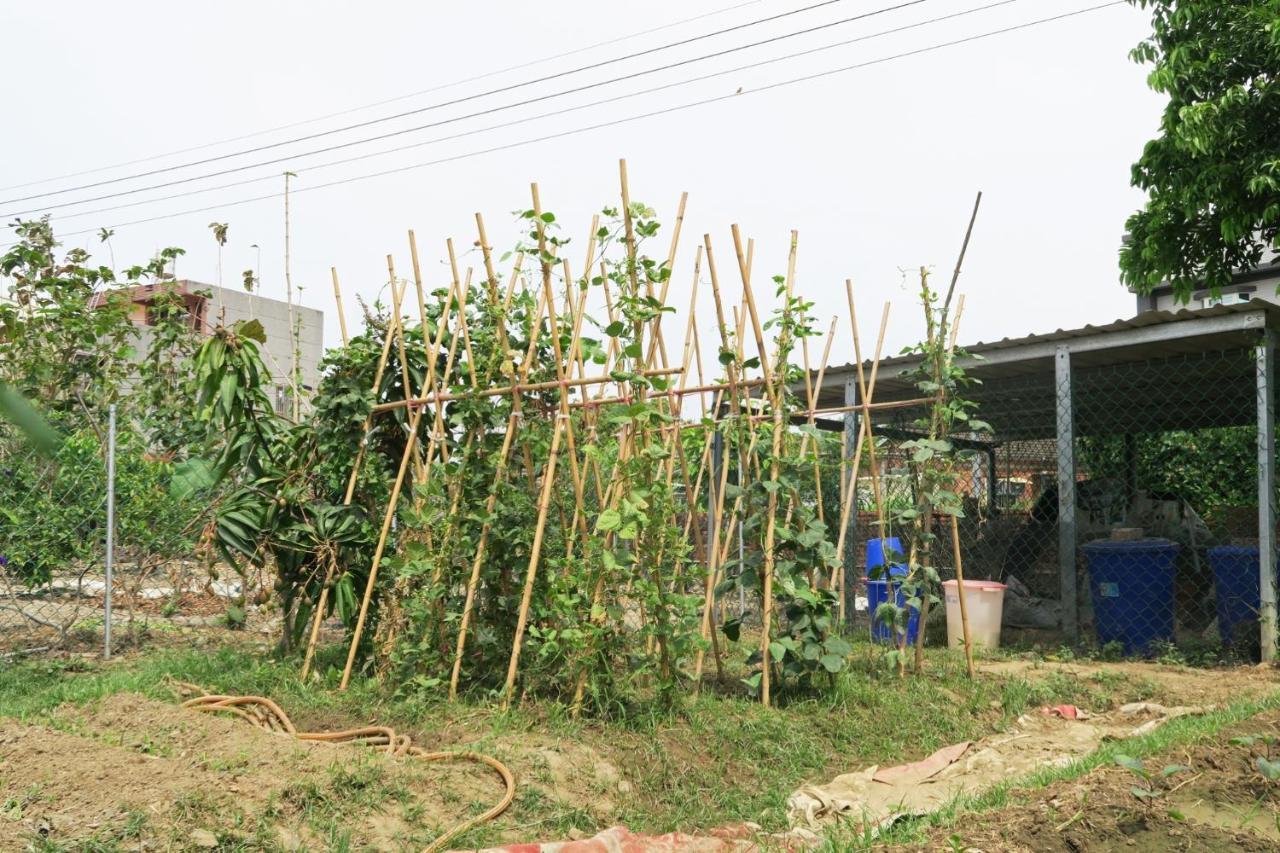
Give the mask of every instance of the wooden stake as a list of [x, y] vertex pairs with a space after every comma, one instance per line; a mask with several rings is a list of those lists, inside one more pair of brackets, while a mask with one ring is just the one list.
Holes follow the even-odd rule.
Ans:
[[968, 678], [975, 679], [975, 669], [964, 585], [964, 579], [958, 521], [958, 517], [953, 514], [950, 518], [951, 535], [956, 576], [958, 598], [961, 615], [963, 639], [965, 652]]

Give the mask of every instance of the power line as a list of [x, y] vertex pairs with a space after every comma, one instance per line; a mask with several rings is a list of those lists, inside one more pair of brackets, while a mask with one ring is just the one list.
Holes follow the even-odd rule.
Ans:
[[[367, 174], [359, 175], [292, 190], [291, 195], [328, 188], [462, 160], [670, 114], [731, 99], [770, 91], [843, 73], [929, 53], [1080, 16], [1108, 8], [1125, 5], [1128, 0], [1112, 1], [969, 36], [769, 84], [755, 88], [685, 103], [649, 112], [479, 150]], [[282, 197], [284, 193], [272, 193], [249, 198], [113, 224], [106, 228], [120, 228], [228, 208]], [[69, 237], [95, 233], [98, 229], [92, 228], [66, 233], [60, 236]]]
[[[311, 172], [468, 137], [597, 107], [766, 66], [928, 26], [933, 24], [964, 17], [1015, 3], [1022, 0], [998, 0], [987, 4], [836, 42], [652, 87], [561, 109], [431, 139], [317, 164], [297, 170]], [[63, 219], [77, 218], [166, 201], [278, 179], [279, 175], [274, 173], [209, 187], [85, 211], [79, 211], [65, 215]], [[64, 207], [87, 203], [95, 199], [87, 199], [53, 206]], [[108, 198], [144, 191], [151, 188], [140, 188], [130, 192], [114, 194]], [[239, 170], [249, 169], [263, 164], [255, 164]], [[201, 179], [189, 177], [188, 181]]]
[[[212, 163], [378, 124], [518, 89], [667, 50], [839, 3], [846, 0], [822, 0], [817, 3], [692, 37], [630, 53], [616, 58], [603, 60], [562, 71], [382, 117], [349, 124], [344, 126], [189, 162], [67, 188], [1, 201], [0, 204], [9, 204], [103, 186]], [[915, 5], [927, 0], [911, 0], [900, 7]]]
[[494, 77], [510, 72], [551, 62], [673, 28], [761, 3], [766, 0], [746, 0], [738, 3], [647, 29], [600, 41], [560, 53], [546, 56], [389, 98], [235, 136], [81, 171], [0, 187], [0, 192], [25, 188], [112, 170], [212, 148], [263, 136], [340, 117]]
[[[594, 82], [461, 115], [348, 141], [248, 164], [230, 167], [202, 175], [195, 175], [96, 196], [0, 214], [0, 218], [27, 215], [121, 197], [293, 161], [299, 158], [332, 152], [489, 115], [646, 76], [801, 36], [893, 12], [929, 1], [925, 0], [909, 0], [898, 4], [800, 30], [781, 34], [757, 41]], [[73, 191], [68, 189], [29, 197], [33, 199]], [[173, 167], [134, 176], [139, 177], [182, 168]], [[127, 180], [122, 178], [90, 185], [85, 188]], [[329, 131], [303, 139], [327, 135]], [[215, 160], [239, 155], [226, 155]]]

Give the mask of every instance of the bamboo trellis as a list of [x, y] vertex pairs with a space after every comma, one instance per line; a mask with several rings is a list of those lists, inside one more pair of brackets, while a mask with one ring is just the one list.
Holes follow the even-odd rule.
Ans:
[[[645, 215], [632, 203], [624, 160], [620, 164], [620, 240], [605, 239], [597, 217], [591, 224], [580, 276], [575, 276], [534, 183], [527, 222], [533, 228], [503, 291], [482, 216], [475, 214], [483, 281], [473, 286], [471, 269], [461, 273], [453, 242], [448, 240], [449, 284], [427, 299], [415, 236], [408, 236], [426, 370], [417, 388], [412, 388], [402, 307], [408, 283], [397, 280], [392, 256], [387, 257], [392, 309], [376, 371], [375, 394], [395, 354], [404, 397], [375, 402], [364, 425], [365, 440], [355, 453], [345, 498], [350, 503], [371, 432], [386, 414], [405, 410], [404, 447], [392, 480], [339, 684], [345, 690], [355, 670], [386, 557], [397, 548], [392, 534], [405, 492], [420, 500], [436, 483], [449, 507], [444, 529], [421, 531], [422, 539], [441, 557], [426, 583], [440, 587], [435, 604], [444, 666], [439, 676], [454, 699], [463, 683], [483, 601], [497, 594], [483, 578], [494, 547], [510, 533], [495, 528], [495, 512], [505, 491], [518, 486], [537, 499], [522, 575], [503, 579], [519, 592], [505, 676], [498, 693], [509, 704], [520, 685], [522, 654], [545, 584], [574, 559], [591, 560], [619, 545], [620, 533], [607, 520], [645, 494], [645, 483], [634, 482], [637, 459], [659, 459], [646, 476], [681, 499], [672, 544], [658, 547], [655, 564], [636, 568], [657, 591], [649, 612], [632, 597], [632, 582], [592, 564], [583, 594], [583, 625], [626, 633], [667, 618], [672, 596], [697, 597], [696, 641], [682, 655], [672, 655], [673, 634], [654, 628], [643, 645], [663, 680], [685, 678], [696, 689], [704, 677], [704, 654], [711, 651], [719, 679], [726, 672], [716, 619], [732, 546], [748, 526], [762, 531], [752, 543], [764, 566], [759, 593], [760, 700], [769, 705], [775, 690], [770, 642], [785, 627], [774, 606], [775, 535], [805, 501], [814, 501], [839, 559], [838, 569], [808, 573], [813, 586], [836, 591], [843, 612], [847, 542], [865, 445], [881, 537], [886, 531], [872, 423], [874, 412], [928, 406], [932, 397], [877, 402], [874, 396], [890, 311], [885, 303], [869, 373], [864, 373], [852, 284], [846, 291], [859, 390], [857, 406], [820, 406], [819, 393], [839, 332], [833, 316], [815, 374], [810, 368], [807, 334], [793, 354], [791, 300], [797, 291], [798, 234], [792, 233], [778, 314], [765, 318], [752, 281], [755, 247], [735, 224], [730, 230], [740, 292], [735, 302], [720, 274], [710, 233], [697, 246], [683, 346], [668, 349], [663, 326], [688, 196], [679, 198], [665, 258], [655, 262], [639, 254]], [[821, 416], [860, 414], [861, 430], [852, 459], [824, 460], [810, 429]], [[565, 656], [564, 680], [576, 714], [600, 649], [590, 631], [581, 646]], [[695, 314], [706, 288], [713, 299], [720, 377], [707, 370]], [[778, 459], [794, 451], [811, 470], [813, 494], [780, 488]], [[500, 407], [508, 416], [483, 428], [452, 423], [446, 409], [460, 403]], [[484, 440], [501, 438], [484, 463], [491, 481], [483, 493], [464, 496], [463, 478]], [[324, 579], [309, 635], [303, 673], [311, 667], [336, 565]], [[838, 465], [840, 512], [829, 517], [823, 508], [822, 465]], [[768, 501], [754, 507], [743, 495], [752, 482], [768, 487]], [[473, 324], [484, 311], [493, 317], [490, 339], [475, 339]], [[748, 436], [733, 448], [714, 437], [732, 429]], [[730, 495], [730, 454], [739, 459], [736, 493]], [[638, 408], [651, 414], [643, 420], [610, 415]], [[525, 255], [536, 260], [536, 270], [521, 271]], [[583, 333], [593, 326], [605, 331], [600, 341]], [[457, 534], [466, 523], [475, 527], [471, 540]], [[605, 246], [622, 252], [606, 261]], [[779, 328], [771, 347], [765, 333]], [[535, 418], [550, 429], [529, 428]]]

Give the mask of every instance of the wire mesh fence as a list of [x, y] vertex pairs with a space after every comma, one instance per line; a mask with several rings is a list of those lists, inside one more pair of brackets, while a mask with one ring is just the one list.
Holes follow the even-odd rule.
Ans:
[[[1022, 375], [989, 375], [969, 391], [990, 431], [959, 436], [954, 443], [964, 454], [960, 482], [964, 498], [961, 546], [965, 577], [1005, 583], [1004, 642], [1076, 645], [1119, 656], [1175, 655], [1192, 661], [1256, 657], [1259, 653], [1258, 414], [1257, 347], [1239, 347], [1188, 351], [1094, 365], [1079, 356], [1063, 370], [1048, 364]], [[886, 534], [905, 537], [894, 511], [915, 502], [910, 464], [901, 442], [918, 435], [920, 411], [902, 410], [876, 424], [878, 479], [887, 513]], [[858, 510], [852, 537], [853, 576], [865, 585], [868, 545], [880, 537], [870, 475], [858, 482]], [[937, 517], [931, 564], [943, 579], [954, 577], [948, 519]], [[854, 628], [865, 631], [871, 614], [864, 585], [859, 592]]]
[[0, 652], [8, 655], [68, 650], [101, 652], [144, 644], [193, 643], [227, 631], [270, 629], [271, 621], [263, 605], [263, 580], [242, 578], [206, 546], [209, 502], [181, 498], [172, 488], [173, 461], [151, 447], [145, 428], [131, 418], [125, 405], [108, 411], [60, 412], [52, 422], [62, 439], [56, 451], [42, 455], [14, 427], [0, 429], [0, 474], [4, 479], [4, 502], [0, 509]]

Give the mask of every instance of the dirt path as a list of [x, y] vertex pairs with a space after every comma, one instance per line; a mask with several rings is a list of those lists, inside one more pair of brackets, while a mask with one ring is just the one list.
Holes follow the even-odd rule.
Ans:
[[1149, 681], [1153, 690], [1153, 696], [1125, 697], [1121, 701], [1152, 698], [1170, 704], [1223, 705], [1249, 698], [1263, 696], [1280, 689], [1280, 671], [1268, 666], [1209, 669], [1169, 666], [1144, 662], [1117, 662], [1113, 663], [1032, 661], [1014, 660], [992, 662], [979, 666], [982, 672], [1009, 677], [1016, 676], [1032, 682], [1057, 677], [1066, 677], [1102, 684], [1112, 681], [1131, 684]]
[[1011, 805], [989, 812], [961, 816], [954, 826], [936, 830], [922, 847], [931, 850], [1036, 852], [1080, 851], [1268, 851], [1280, 849], [1280, 783], [1267, 780], [1257, 767], [1258, 757], [1280, 756], [1264, 739], [1280, 737], [1280, 712], [1271, 711], [1232, 726], [1212, 737], [1143, 761], [1142, 768], [1152, 779], [1115, 764], [1103, 766], [1079, 779], [1055, 783], [1043, 789], [1010, 791]]

